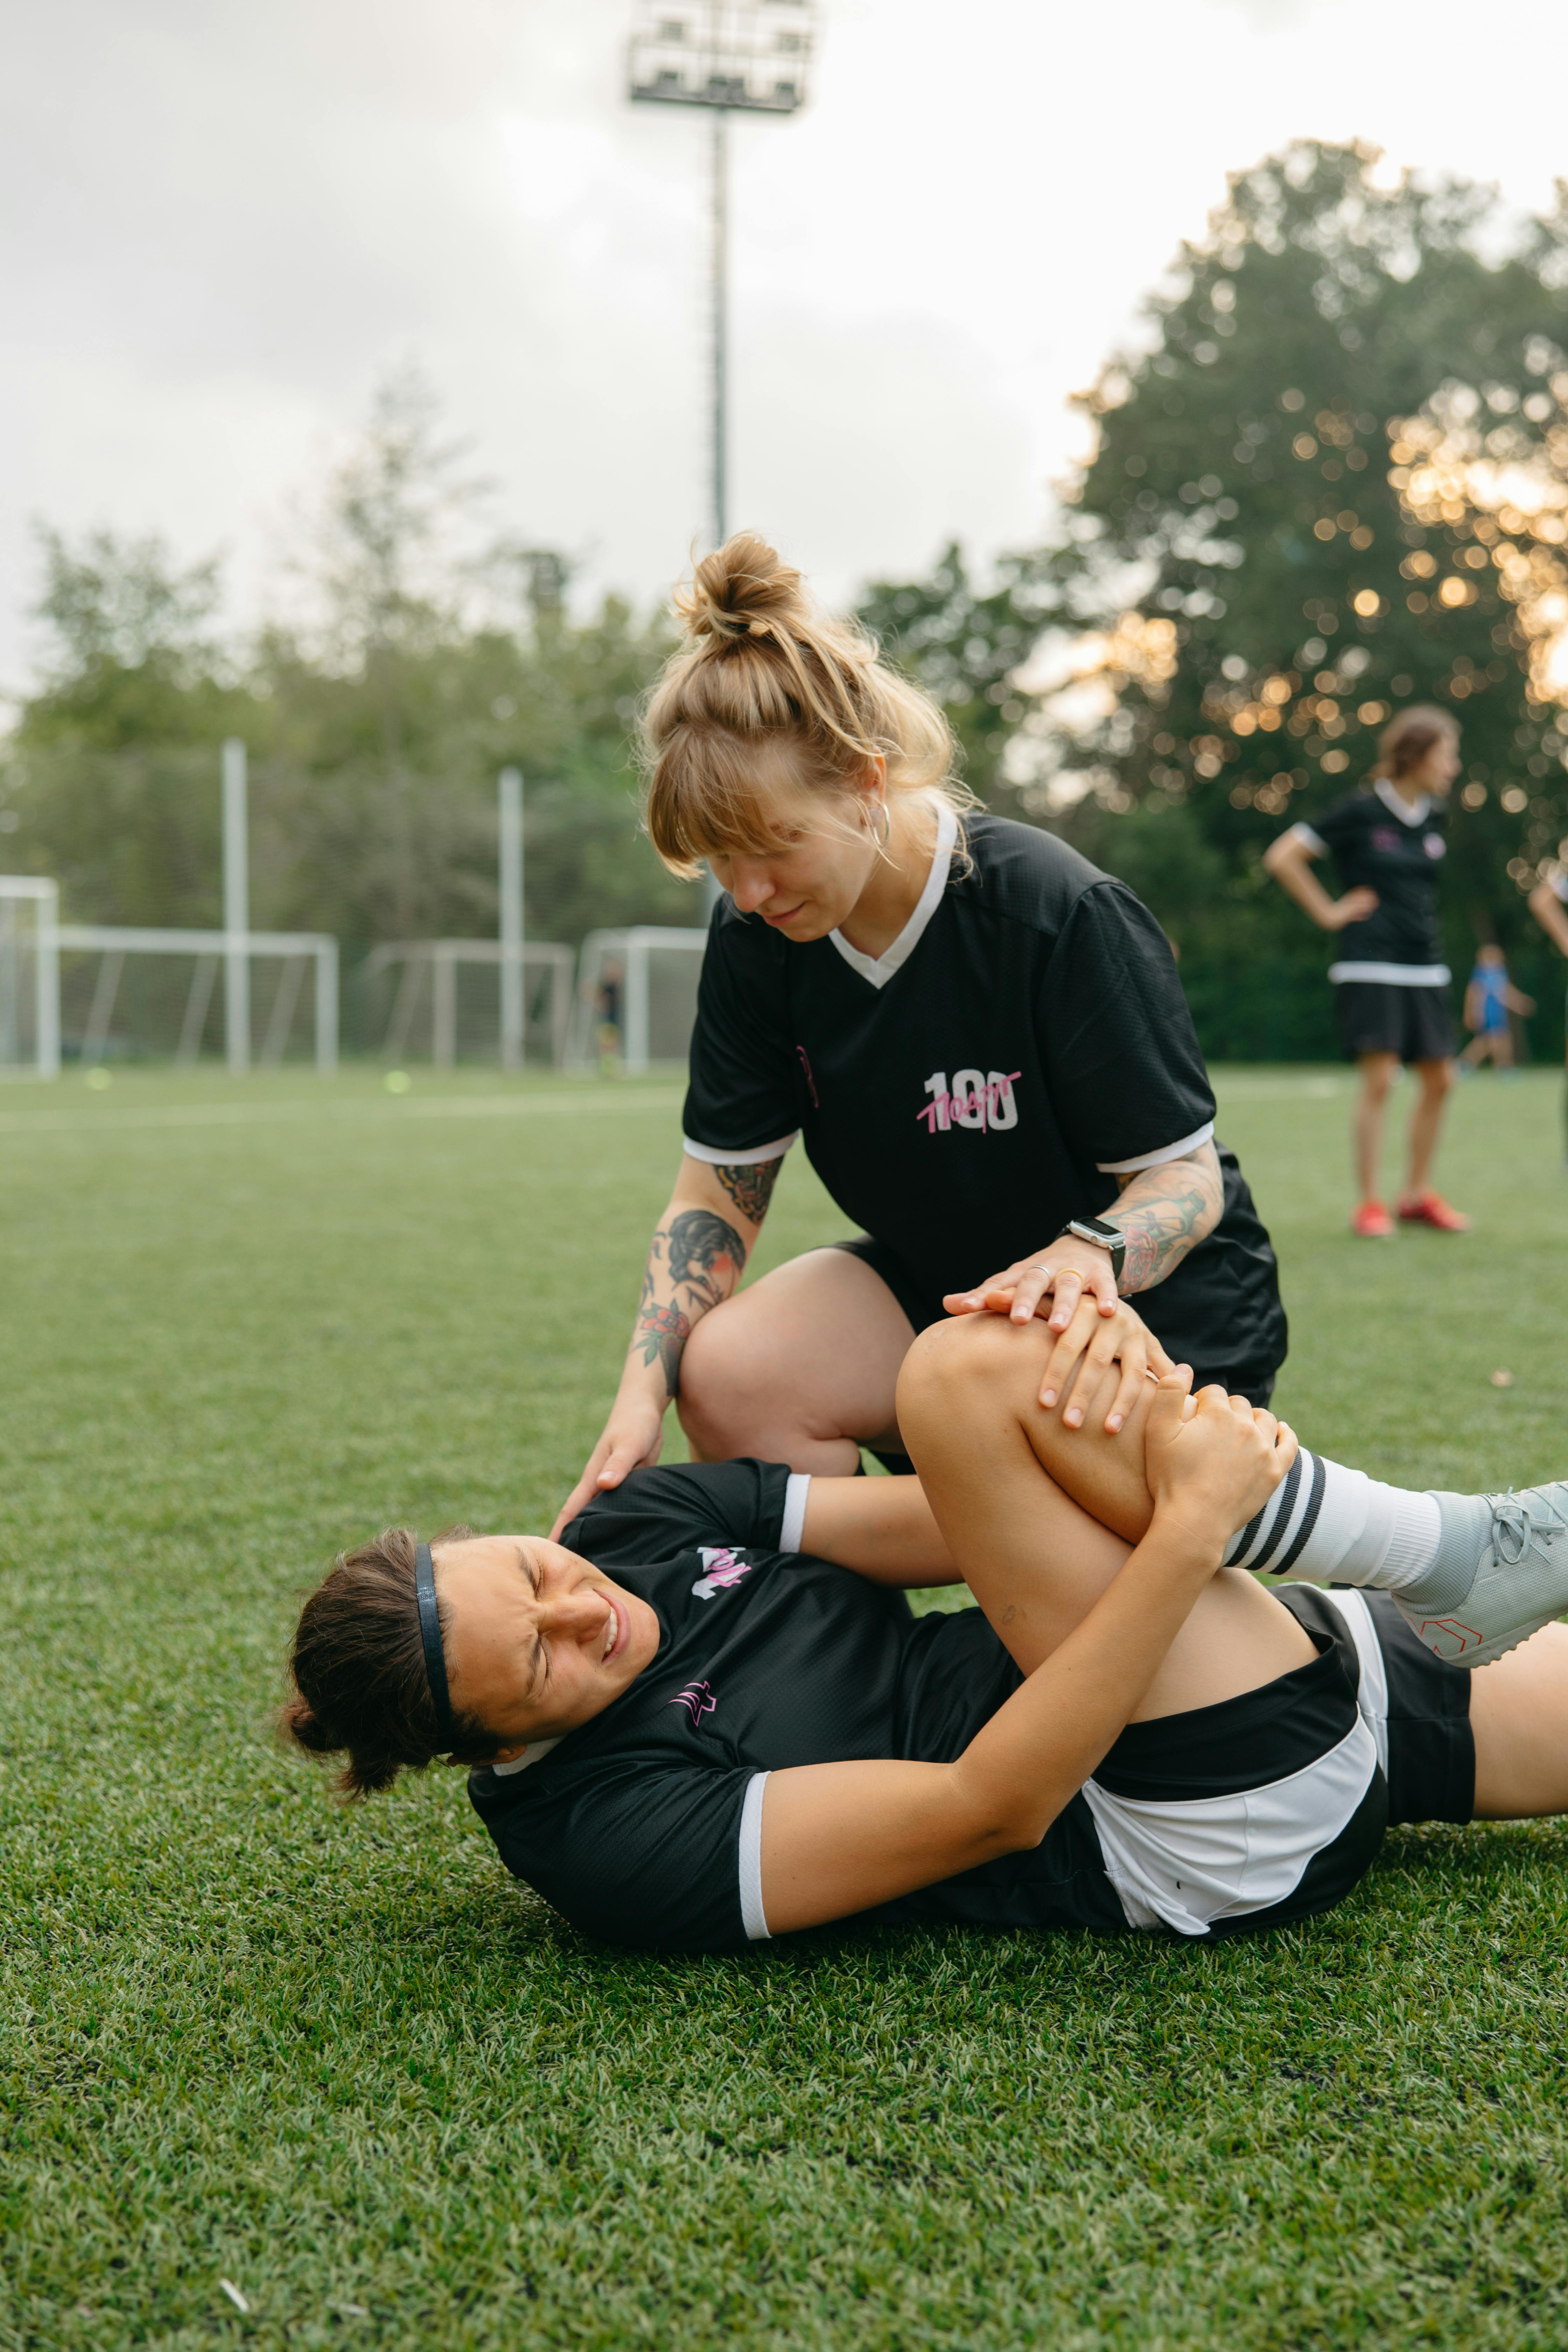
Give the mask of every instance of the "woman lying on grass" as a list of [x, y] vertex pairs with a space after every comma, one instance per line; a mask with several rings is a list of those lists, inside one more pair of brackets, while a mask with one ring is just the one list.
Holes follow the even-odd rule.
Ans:
[[[921, 1479], [810, 1478], [752, 1461], [639, 1470], [588, 1506], [563, 1547], [538, 1538], [453, 1534], [426, 1548], [398, 1529], [342, 1559], [301, 1613], [286, 1728], [314, 1752], [348, 1751], [344, 1786], [362, 1793], [449, 1751], [508, 1867], [583, 1930], [626, 1945], [718, 1949], [860, 1913], [1023, 1927], [1159, 1927], [1201, 1937], [1298, 1919], [1340, 1901], [1370, 1865], [1386, 1822], [1529, 1816], [1568, 1809], [1568, 1628], [1546, 1622], [1568, 1604], [1568, 1488], [1496, 1498], [1406, 1494], [1309, 1454], [1268, 1413], [1177, 1373], [1148, 1387], [1119, 1436], [1102, 1432], [1116, 1367], [1081, 1432], [1037, 1404], [1049, 1332], [984, 1316], [922, 1333], [901, 1374], [898, 1410]], [[968, 1580], [981, 1610], [914, 1618], [898, 1589]], [[1384, 1588], [1376, 1593], [1259, 1585], [1247, 1569]]]

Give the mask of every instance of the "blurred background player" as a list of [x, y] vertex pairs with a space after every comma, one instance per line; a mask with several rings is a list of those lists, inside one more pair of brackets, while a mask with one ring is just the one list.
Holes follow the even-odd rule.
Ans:
[[1467, 987], [1463, 1020], [1472, 1037], [1460, 1057], [1461, 1066], [1473, 1070], [1489, 1059], [1500, 1073], [1513, 1074], [1514, 1045], [1510, 1015], [1527, 1016], [1536, 1009], [1534, 1000], [1524, 995], [1511, 984], [1501, 947], [1488, 942], [1478, 949], [1477, 961]]
[[[1378, 761], [1365, 784], [1310, 824], [1297, 824], [1268, 845], [1264, 866], [1322, 929], [1342, 933], [1345, 953], [1330, 967], [1343, 1047], [1360, 1068], [1362, 1083], [1352, 1126], [1360, 1195], [1351, 1227], [1361, 1237], [1387, 1237], [1395, 1226], [1380, 1192], [1380, 1166], [1386, 1097], [1402, 1064], [1415, 1070], [1421, 1088], [1409, 1125], [1407, 1184], [1396, 1205], [1400, 1219], [1449, 1232], [1467, 1232], [1470, 1223], [1430, 1187], [1429, 1178], [1454, 1071], [1448, 966], [1442, 960], [1436, 879], [1446, 850], [1445, 803], [1458, 766], [1457, 725], [1447, 711], [1418, 706], [1394, 716], [1380, 738]], [[1310, 870], [1310, 860], [1331, 854], [1343, 892], [1332, 900]]]
[[[1558, 866], [1538, 882], [1527, 900], [1529, 910], [1564, 956], [1568, 958], [1568, 871]], [[1568, 1147], [1565, 1147], [1565, 1163], [1568, 1167]], [[1568, 1097], [1564, 1109], [1568, 1112]]]

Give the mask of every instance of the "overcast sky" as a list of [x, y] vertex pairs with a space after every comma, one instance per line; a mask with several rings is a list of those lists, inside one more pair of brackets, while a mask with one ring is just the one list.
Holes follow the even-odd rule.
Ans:
[[[622, 100], [626, 0], [6, 0], [1, 89], [0, 688], [24, 681], [31, 636], [21, 617], [36, 577], [28, 521], [163, 530], [184, 556], [226, 548], [242, 617], [276, 600], [281, 510], [322, 473], [389, 364], [416, 357], [500, 485], [510, 526], [582, 558], [584, 583], [650, 597], [666, 588], [705, 515], [703, 119]], [[1036, 536], [1080, 435], [1067, 401], [1131, 328], [1141, 296], [1223, 193], [1226, 175], [1298, 134], [1373, 140], [1402, 163], [1498, 180], [1519, 204], [1543, 203], [1568, 152], [1559, 123], [1568, 60], [1563, 0], [825, 0], [813, 105], [795, 121], [742, 121], [733, 134], [734, 366], [731, 519], [772, 533], [835, 599], [868, 575], [923, 567], [950, 533], [983, 555]]]

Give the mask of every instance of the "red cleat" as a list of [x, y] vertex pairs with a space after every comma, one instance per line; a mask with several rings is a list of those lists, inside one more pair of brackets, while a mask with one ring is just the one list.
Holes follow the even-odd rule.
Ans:
[[1393, 1235], [1395, 1229], [1394, 1220], [1385, 1205], [1379, 1201], [1373, 1200], [1362, 1202], [1352, 1215], [1351, 1227], [1352, 1234], [1362, 1238], [1386, 1238]]
[[1472, 1221], [1435, 1192], [1428, 1191], [1420, 1194], [1405, 1196], [1398, 1202], [1398, 1215], [1403, 1222], [1426, 1223], [1439, 1231], [1450, 1233], [1465, 1233], [1471, 1230]]

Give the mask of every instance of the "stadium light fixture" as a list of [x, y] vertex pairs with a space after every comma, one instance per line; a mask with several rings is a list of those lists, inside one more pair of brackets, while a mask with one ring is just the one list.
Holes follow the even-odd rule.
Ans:
[[629, 56], [629, 96], [634, 101], [705, 109], [711, 117], [710, 411], [712, 542], [718, 547], [727, 536], [727, 373], [728, 117], [731, 112], [792, 116], [805, 103], [815, 41], [815, 0], [637, 0]]

